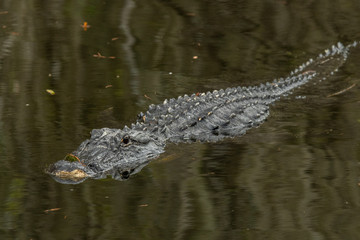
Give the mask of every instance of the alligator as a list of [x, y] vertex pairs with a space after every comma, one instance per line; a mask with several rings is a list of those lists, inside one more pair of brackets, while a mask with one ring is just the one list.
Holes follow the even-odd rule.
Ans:
[[266, 120], [269, 115], [269, 106], [280, 98], [291, 94], [293, 90], [311, 81], [322, 81], [337, 72], [339, 67], [347, 60], [350, 48], [357, 46], [358, 42], [356, 41], [346, 46], [339, 42], [320, 54], [314, 59], [310, 59], [290, 73], [286, 78], [280, 78], [268, 83], [256, 86], [228, 88], [224, 90], [215, 90], [211, 92], [180, 96], [176, 99], [174, 98], [165, 100], [162, 104], [156, 105], [152, 104], [146, 113], [140, 113], [135, 123], [120, 129], [105, 128], [92, 130], [90, 139], [85, 140], [76, 150], [61, 160], [49, 166], [46, 171], [59, 183], [74, 184], [79, 183], [88, 178], [101, 179], [110, 176], [117, 180], [124, 180], [137, 173], [152, 160], [158, 157], [164, 150], [167, 143], [196, 142], [214, 142], [225, 138], [243, 135], [250, 129], [258, 126]]

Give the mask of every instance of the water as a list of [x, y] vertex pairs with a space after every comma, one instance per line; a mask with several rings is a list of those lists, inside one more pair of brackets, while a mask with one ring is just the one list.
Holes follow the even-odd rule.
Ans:
[[[359, 5], [358, 1], [145, 1], [126, 0], [122, 1], [4, 1], [0, 6], [0, 239], [358, 239], [360, 216], [359, 172], [360, 114], [358, 85], [340, 95], [332, 97], [326, 97], [359, 82], [359, 50], [354, 49], [345, 66], [333, 78], [301, 89], [272, 106], [270, 118], [259, 128], [250, 130], [244, 137], [214, 143], [169, 145], [164, 154], [128, 181], [100, 180], [88, 180], [78, 185], [61, 185], [43, 172], [46, 167], [72, 151], [89, 136], [90, 129], [105, 127], [121, 127], [134, 121], [138, 113], [145, 110], [149, 104], [180, 95], [242, 85], [254, 85], [285, 76], [293, 69], [338, 41], [346, 43], [360, 39]], [[85, 32], [84, 22], [91, 26]], [[47, 89], [53, 90], [55, 95], [48, 94]], [[298, 100], [295, 96], [307, 96]]]

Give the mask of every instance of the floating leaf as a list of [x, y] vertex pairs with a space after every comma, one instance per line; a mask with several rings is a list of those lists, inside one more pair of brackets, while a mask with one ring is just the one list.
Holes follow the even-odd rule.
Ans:
[[87, 31], [87, 29], [91, 27], [90, 24], [89, 26], [87, 22], [85, 22], [80, 26], [85, 30], [83, 31]]
[[51, 95], [55, 95], [55, 92], [54, 91], [50, 89], [46, 89], [46, 93], [47, 92]]
[[52, 208], [54, 209], [49, 209], [43, 211], [46, 213], [60, 210], [62, 208]]

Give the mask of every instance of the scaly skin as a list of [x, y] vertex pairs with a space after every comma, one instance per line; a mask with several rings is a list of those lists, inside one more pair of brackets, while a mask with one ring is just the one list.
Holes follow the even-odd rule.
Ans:
[[167, 142], [218, 141], [226, 137], [233, 137], [245, 134], [248, 129], [259, 126], [269, 115], [269, 105], [284, 96], [288, 95], [295, 89], [310, 81], [325, 80], [328, 76], [333, 75], [346, 60], [351, 47], [355, 47], [359, 42], [355, 42], [345, 47], [340, 43], [318, 56], [315, 60], [311, 59], [291, 73], [286, 79], [280, 78], [264, 85], [252, 87], [239, 87], [188, 96], [181, 96], [177, 99], [165, 100], [163, 104], [151, 105], [146, 113], [140, 113], [136, 124], [132, 124], [131, 128], [126, 126], [122, 129], [112, 129], [106, 128], [92, 130], [90, 139], [86, 140], [70, 155], [65, 160], [61, 160], [50, 166], [47, 171], [57, 181], [63, 183], [79, 183], [88, 178], [100, 179], [110, 175], [115, 179], [120, 180], [126, 179], [131, 175], [138, 172], [153, 159], [163, 153]]

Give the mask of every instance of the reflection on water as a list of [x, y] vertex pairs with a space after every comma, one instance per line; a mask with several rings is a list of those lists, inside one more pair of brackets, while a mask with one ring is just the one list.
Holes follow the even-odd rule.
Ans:
[[[308, 96], [297, 101], [293, 97], [284, 99], [273, 107], [269, 121], [241, 138], [214, 144], [169, 145], [166, 155], [151, 164], [129, 181], [121, 182], [111, 180], [88, 181], [76, 186], [61, 185], [52, 180], [42, 169], [73, 150], [88, 136], [91, 129], [105, 127], [119, 127], [132, 122], [138, 112], [143, 111], [150, 104], [183, 94], [240, 85], [254, 85], [286, 74], [305, 60], [339, 40], [346, 42], [360, 39], [358, 14], [360, 6], [357, 1], [338, 2], [320, 1], [306, 3], [302, 1], [131, 1], [55, 1], [45, 2], [4, 0], [0, 5], [0, 239], [75, 239], [94, 238], [112, 239], [240, 239], [357, 239], [359, 234], [359, 122], [360, 116], [357, 86], [339, 96], [326, 98], [330, 94], [349, 87], [359, 79], [359, 51], [355, 52], [334, 79], [302, 89], [295, 94]], [[92, 26], [86, 31], [80, 26], [86, 21]], [[55, 95], [47, 94], [46, 89], [54, 90]]]

